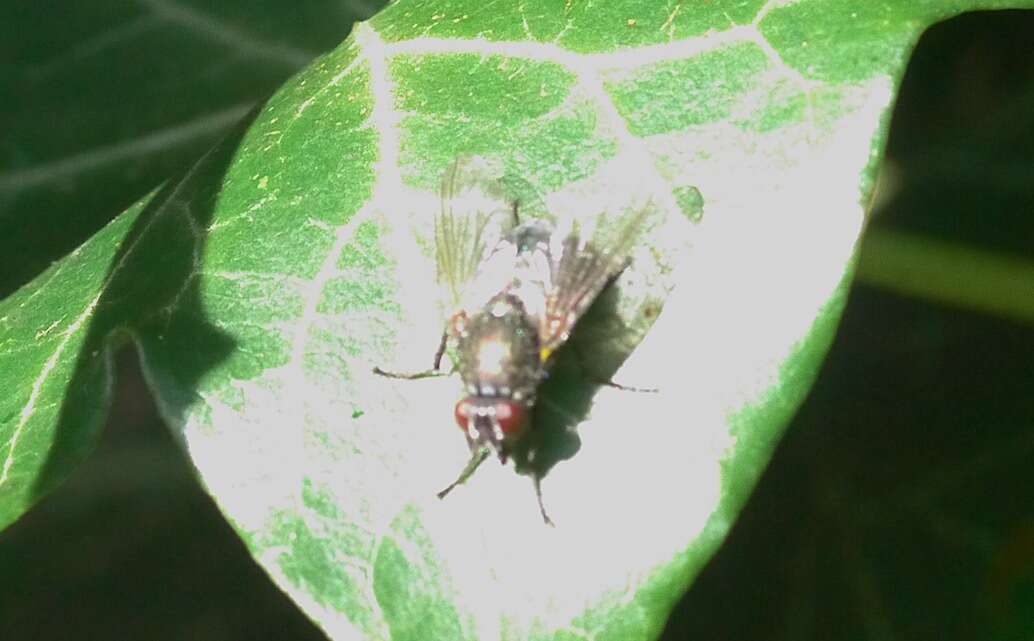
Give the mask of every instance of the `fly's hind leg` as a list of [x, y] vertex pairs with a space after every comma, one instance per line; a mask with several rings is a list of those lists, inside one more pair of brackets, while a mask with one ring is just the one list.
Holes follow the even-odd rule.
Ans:
[[436, 351], [432, 369], [416, 372], [396, 372], [384, 370], [375, 366], [372, 370], [374, 374], [390, 378], [409, 380], [416, 380], [449, 375], [451, 372], [444, 372], [440, 369], [441, 361], [447, 345], [448, 335], [447, 331], [442, 334], [440, 343]]
[[591, 378], [589, 379], [592, 383], [624, 391], [644, 393], [660, 393], [660, 388], [647, 388], [628, 386], [614, 382], [613, 380], [597, 378]]
[[588, 382], [598, 385], [605, 386], [625, 391], [645, 393], [660, 393], [659, 388], [646, 388], [627, 386], [616, 382], [608, 378], [604, 378], [596, 375], [592, 372], [592, 368], [587, 364], [584, 356], [577, 343], [570, 343], [572, 350], [578, 361], [578, 365]]

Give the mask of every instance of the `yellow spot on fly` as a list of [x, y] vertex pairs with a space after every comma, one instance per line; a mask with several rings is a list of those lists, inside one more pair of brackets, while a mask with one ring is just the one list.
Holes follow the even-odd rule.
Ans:
[[549, 348], [542, 348], [540, 351], [540, 362], [545, 363], [554, 351]]

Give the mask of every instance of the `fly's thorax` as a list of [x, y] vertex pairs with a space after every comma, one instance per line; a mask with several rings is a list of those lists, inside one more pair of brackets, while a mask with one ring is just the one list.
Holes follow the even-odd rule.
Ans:
[[534, 397], [535, 390], [544, 373], [540, 359], [538, 328], [534, 318], [528, 315], [525, 307], [518, 297], [507, 292], [495, 296], [481, 309], [453, 324], [459, 357], [458, 369], [468, 397], [503, 398], [522, 403]]

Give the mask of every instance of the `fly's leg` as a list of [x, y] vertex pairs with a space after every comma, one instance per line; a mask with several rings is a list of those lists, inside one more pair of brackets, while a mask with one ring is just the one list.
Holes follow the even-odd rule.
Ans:
[[605, 380], [598, 378], [590, 378], [589, 380], [593, 383], [614, 388], [619, 390], [643, 393], [660, 393], [660, 388], [645, 388], [622, 385], [611, 380]]
[[612, 380], [603, 378], [595, 375], [591, 373], [591, 369], [586, 362], [584, 356], [577, 343], [571, 342], [571, 346], [574, 353], [577, 358], [579, 366], [589, 382], [597, 385], [606, 386], [625, 391], [645, 393], [659, 393], [659, 388], [643, 388], [623, 385]]
[[[531, 476], [540, 513], [545, 525], [552, 527], [556, 526], [549, 516], [544, 505], [541, 483], [543, 473], [540, 466], [536, 464], [538, 456], [538, 450], [536, 445], [532, 444], [527, 453], [527, 463], [531, 470]], [[563, 414], [570, 416], [566, 411], [545, 399], [539, 399], [548, 403], [555, 409]]]
[[442, 357], [443, 357], [447, 344], [448, 338], [448, 331], [443, 331], [439, 346], [436, 351], [433, 363], [433, 370], [439, 371]]
[[417, 380], [426, 378], [430, 378], [449, 375], [448, 373], [435, 369], [426, 370], [419, 372], [395, 372], [384, 370], [378, 367], [374, 367], [372, 371], [375, 374], [383, 377], [407, 380]]
[[431, 369], [413, 373], [395, 372], [384, 370], [379, 367], [374, 367], [372, 371], [377, 375], [391, 378], [407, 380], [416, 380], [441, 376], [446, 376], [451, 373], [443, 372], [440, 368], [441, 360], [446, 348], [448, 336], [448, 332], [443, 332], [439, 346], [435, 354], [433, 368]]
[[[587, 380], [594, 384], [611, 387], [620, 390], [647, 393], [659, 393], [659, 388], [642, 388], [622, 385], [612, 380], [603, 378], [592, 374], [592, 369], [587, 365], [586, 360], [578, 344], [572, 341], [570, 344], [574, 353], [577, 358], [580, 368], [585, 375]], [[615, 271], [607, 280], [606, 288], [613, 287], [615, 283], [624, 271], [628, 268], [631, 263], [631, 258], [626, 258], [620, 268]]]
[[489, 448], [485, 447], [481, 447], [473, 451], [470, 459], [455, 481], [441, 491], [437, 493], [438, 498], [442, 499], [452, 491], [457, 486], [465, 482], [476, 470], [485, 459], [489, 456], [490, 452]]
[[543, 502], [541, 487], [541, 479], [538, 473], [533, 475], [533, 481], [539, 510], [545, 524], [552, 527], [555, 525], [548, 515]]

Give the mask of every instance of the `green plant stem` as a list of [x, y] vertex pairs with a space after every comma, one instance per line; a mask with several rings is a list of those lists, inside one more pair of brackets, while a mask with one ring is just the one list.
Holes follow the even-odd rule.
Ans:
[[906, 295], [1028, 323], [1034, 323], [1034, 262], [1020, 258], [984, 251], [965, 245], [938, 240], [922, 235], [873, 228], [864, 237], [860, 253], [857, 275], [860, 282]]

